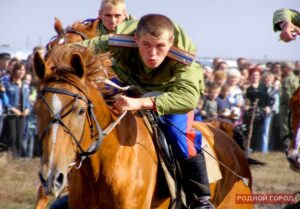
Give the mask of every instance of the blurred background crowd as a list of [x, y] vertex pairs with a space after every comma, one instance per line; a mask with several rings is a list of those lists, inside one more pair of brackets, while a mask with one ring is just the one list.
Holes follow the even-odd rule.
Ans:
[[37, 52], [44, 56], [45, 52], [44, 47], [37, 46], [33, 50], [32, 54], [29, 54], [28, 58], [24, 60], [13, 56], [9, 53], [4, 52], [0, 53], [0, 149], [9, 149], [15, 157], [26, 157], [31, 158], [35, 156], [40, 156], [41, 152], [39, 142], [37, 138], [35, 114], [33, 108], [37, 95], [37, 81], [33, 71], [33, 55]]
[[[206, 88], [204, 94], [199, 100], [198, 106], [196, 110], [196, 117], [206, 120], [219, 118], [218, 119], [230, 122], [243, 131], [244, 137], [248, 139], [248, 150], [256, 152], [284, 151], [287, 148], [289, 139], [289, 100], [299, 84], [300, 68], [300, 60], [294, 62], [272, 61], [264, 61], [264, 62], [252, 60], [242, 57], [235, 59], [227, 59], [220, 57], [215, 57], [211, 59], [199, 59], [198, 63], [202, 66], [205, 78]], [[36, 131], [36, 121], [33, 106], [37, 96], [37, 81], [33, 71], [33, 55], [37, 52], [44, 56], [45, 52], [45, 48], [37, 45], [27, 59], [20, 59], [9, 53], [0, 53], [0, 149], [10, 149], [15, 157], [31, 157], [40, 156], [41, 152], [40, 146]]]

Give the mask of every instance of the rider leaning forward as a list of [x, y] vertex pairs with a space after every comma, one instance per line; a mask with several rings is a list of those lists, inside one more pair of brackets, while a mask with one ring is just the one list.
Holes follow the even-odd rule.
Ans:
[[188, 196], [190, 208], [214, 208], [209, 201], [210, 193], [209, 186], [204, 158], [201, 148], [202, 136], [200, 132], [192, 128], [192, 124], [194, 117], [194, 110], [200, 97], [204, 90], [204, 81], [202, 69], [194, 60], [194, 55], [196, 51], [196, 47], [184, 31], [167, 17], [159, 14], [151, 14], [143, 16], [139, 21], [127, 21], [117, 26], [115, 35], [103, 35], [77, 44], [89, 47], [97, 53], [111, 51], [113, 55], [113, 69], [123, 83], [137, 86], [143, 93], [154, 92], [161, 92], [156, 96], [151, 96], [139, 98], [133, 98], [126, 96], [119, 96], [115, 102], [114, 107], [121, 112], [128, 110], [152, 110], [156, 112], [160, 119], [160, 126], [163, 130], [172, 148], [182, 167], [183, 173], [183, 181], [189, 190]]

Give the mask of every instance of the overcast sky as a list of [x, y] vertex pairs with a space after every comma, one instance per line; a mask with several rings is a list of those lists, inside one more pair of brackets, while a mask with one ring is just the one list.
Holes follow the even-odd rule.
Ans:
[[[214, 57], [218, 56], [228, 58], [246, 57], [252, 59], [300, 60], [300, 36], [298, 40], [288, 44], [278, 41], [279, 34], [272, 31], [272, 16], [274, 11], [281, 8], [290, 8], [300, 10], [300, 0], [127, 0], [127, 8], [130, 13], [139, 19], [143, 14], [154, 13], [160, 13], [166, 15], [182, 26], [190, 36], [196, 44], [198, 48], [198, 57]], [[55, 33], [53, 26], [54, 22], [54, 17], [58, 17], [62, 22], [65, 27], [77, 20], [81, 20], [97, 17], [100, 1], [101, 0], [0, 0], [0, 6], [1, 10], [0, 15], [0, 23], [1, 27], [0, 38], [0, 50], [5, 51], [8, 44], [12, 49], [31, 50], [35, 46], [40, 44], [45, 45]]]

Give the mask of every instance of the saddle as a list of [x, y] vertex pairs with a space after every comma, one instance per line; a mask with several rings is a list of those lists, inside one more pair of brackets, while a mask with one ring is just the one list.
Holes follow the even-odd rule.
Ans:
[[171, 148], [167, 141], [163, 131], [159, 128], [158, 123], [158, 117], [153, 111], [149, 110], [142, 110], [138, 112], [143, 118], [146, 125], [152, 135], [153, 140], [158, 156], [160, 167], [162, 168], [163, 172], [168, 188], [171, 197], [171, 201], [168, 209], [176, 209], [181, 208], [182, 204], [186, 205], [186, 200], [184, 191], [182, 185], [182, 174], [180, 166], [178, 160], [174, 156]]
[[[186, 194], [183, 188], [182, 176], [182, 172], [179, 161], [174, 156], [171, 147], [166, 138], [163, 132], [158, 125], [158, 117], [154, 111], [150, 110], [142, 110], [138, 112], [143, 118], [145, 123], [149, 130], [152, 136], [156, 150], [158, 154], [159, 164], [162, 168], [171, 198], [171, 202], [168, 209], [175, 209], [182, 208], [182, 205], [187, 206], [186, 198]], [[204, 150], [204, 154], [209, 183], [217, 182], [218, 180], [222, 179], [222, 175], [219, 167], [219, 163], [217, 162], [217, 158], [211, 147], [203, 135], [202, 140], [202, 149]]]

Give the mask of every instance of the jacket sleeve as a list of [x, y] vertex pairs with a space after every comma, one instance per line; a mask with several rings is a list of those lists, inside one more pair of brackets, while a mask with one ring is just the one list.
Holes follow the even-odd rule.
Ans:
[[204, 90], [203, 71], [197, 63], [193, 62], [190, 66], [184, 66], [175, 70], [175, 79], [172, 85], [168, 91], [156, 97], [155, 102], [157, 112], [159, 115], [172, 114], [176, 114], [185, 113], [196, 108], [201, 94]]
[[288, 9], [281, 9], [276, 11], [275, 11], [273, 15], [273, 29], [276, 33], [276, 31], [280, 31], [281, 29], [279, 25], [282, 21], [287, 20], [285, 21], [290, 21], [295, 25], [299, 27], [300, 27], [300, 13], [294, 10]]

